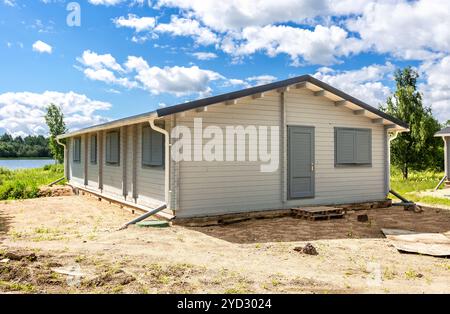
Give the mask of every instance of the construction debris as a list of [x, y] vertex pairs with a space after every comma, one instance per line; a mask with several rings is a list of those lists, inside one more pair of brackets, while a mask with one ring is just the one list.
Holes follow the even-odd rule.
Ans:
[[316, 249], [311, 243], [307, 243], [304, 247], [298, 247], [294, 248], [295, 251], [310, 255], [318, 255], [318, 253]]
[[407, 230], [391, 229], [382, 229], [383, 233], [389, 241], [398, 251], [403, 252], [415, 253], [440, 257], [450, 256], [450, 238], [444, 234], [438, 233], [419, 233]]
[[357, 221], [360, 222], [368, 222], [369, 218], [368, 220], [368, 215], [366, 214], [361, 214], [363, 215], [358, 215], [357, 217]]
[[341, 218], [344, 216], [344, 212], [343, 208], [333, 207], [322, 206], [314, 207], [295, 208], [291, 208], [294, 218], [303, 218], [309, 220], [327, 219], [336, 218]]

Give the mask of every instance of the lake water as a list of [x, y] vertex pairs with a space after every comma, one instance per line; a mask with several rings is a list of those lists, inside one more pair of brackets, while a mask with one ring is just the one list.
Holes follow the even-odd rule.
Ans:
[[53, 164], [56, 162], [52, 159], [0, 159], [0, 167], [4, 167], [12, 170], [16, 169], [35, 168], [39, 168], [49, 164]]

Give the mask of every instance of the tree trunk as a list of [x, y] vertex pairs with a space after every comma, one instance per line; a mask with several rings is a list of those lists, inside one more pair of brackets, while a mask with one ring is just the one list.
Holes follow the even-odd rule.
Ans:
[[406, 179], [404, 180], [408, 179], [408, 167], [406, 163], [405, 163], [402, 169], [403, 179]]

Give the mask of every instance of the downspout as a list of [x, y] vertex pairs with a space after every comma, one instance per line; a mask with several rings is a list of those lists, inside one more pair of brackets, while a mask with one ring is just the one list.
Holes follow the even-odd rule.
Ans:
[[169, 132], [155, 125], [154, 122], [155, 119], [150, 119], [149, 123], [152, 129], [158, 132], [163, 134], [165, 137], [165, 163], [164, 167], [165, 173], [165, 203], [167, 204], [167, 208], [171, 209], [170, 208], [169, 203], [170, 205], [170, 181], [169, 183], [170, 177], [170, 141]]
[[390, 186], [390, 178], [391, 160], [391, 141], [395, 140], [400, 132], [399, 131], [395, 131], [393, 136], [390, 136], [388, 140], [387, 155], [387, 171], [386, 176], [387, 174], [387, 180], [386, 195], [388, 195], [389, 194], [391, 189]]
[[67, 161], [67, 147], [65, 143], [60, 142], [60, 138], [56, 137], [56, 142], [60, 145], [64, 147], [64, 177], [68, 179], [69, 180], [68, 176]]

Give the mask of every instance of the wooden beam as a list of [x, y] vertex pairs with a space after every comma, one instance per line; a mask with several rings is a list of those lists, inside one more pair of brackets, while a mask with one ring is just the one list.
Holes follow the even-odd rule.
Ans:
[[375, 118], [377, 119], [372, 119], [372, 123], [375, 124], [383, 124], [384, 120], [383, 118]]
[[205, 106], [203, 107], [198, 108], [197, 107], [196, 112], [206, 112], [207, 111], [207, 107]]
[[325, 90], [322, 90], [314, 92], [314, 96], [324, 96], [325, 94]]
[[296, 89], [306, 88], [306, 82], [302, 82], [297, 84], [295, 86]]
[[253, 95], [252, 94], [252, 99], [264, 98], [262, 97], [264, 97], [264, 93], [258, 93]]
[[335, 104], [336, 107], [341, 107], [346, 105], [347, 103], [347, 101], [346, 100], [342, 100], [340, 101], [336, 101]]
[[225, 102], [225, 105], [236, 105], [238, 102], [238, 100], [236, 99], [232, 100], [230, 100]]
[[287, 92], [291, 89], [290, 88], [289, 86], [287, 86], [277, 89], [277, 92], [281, 93], [282, 92]]
[[365, 109], [360, 109], [362, 110], [357, 110], [353, 111], [354, 115], [364, 115], [366, 111]]

